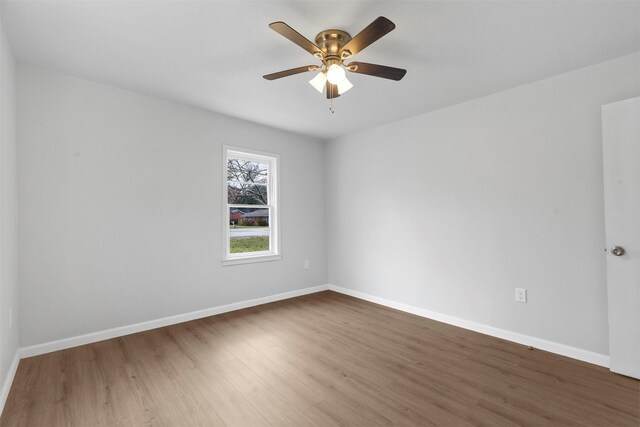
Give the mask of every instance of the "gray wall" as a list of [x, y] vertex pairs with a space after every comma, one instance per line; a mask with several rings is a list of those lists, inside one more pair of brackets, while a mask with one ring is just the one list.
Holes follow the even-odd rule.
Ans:
[[[607, 329], [600, 112], [600, 105], [639, 94], [640, 55], [632, 55], [328, 142], [320, 141], [28, 66], [18, 67], [19, 198], [20, 206], [21, 344], [25, 346], [282, 292], [329, 283], [441, 313], [607, 355]], [[278, 153], [281, 157], [281, 174], [283, 261], [222, 268], [220, 171], [222, 143]], [[529, 289], [529, 303], [521, 304], [512, 301], [515, 286]], [[325, 182], [328, 247], [325, 242]], [[303, 270], [303, 259], [311, 259], [311, 270]]]
[[[330, 283], [402, 303], [603, 354], [608, 354], [601, 128], [600, 105], [640, 95], [640, 55], [635, 54], [420, 116], [331, 141], [326, 150], [327, 216]], [[528, 288], [529, 303], [515, 303], [514, 287]]]
[[[18, 103], [20, 227], [21, 345], [26, 346], [240, 301], [327, 283], [324, 188], [324, 144], [320, 141], [29, 66], [18, 67]], [[284, 256], [280, 261], [222, 267], [221, 171], [223, 143], [280, 154], [281, 245]], [[304, 259], [310, 259], [311, 269], [303, 270]]]
[[[9, 368], [18, 348], [18, 297], [17, 274], [17, 192], [16, 151], [16, 113], [15, 62], [3, 30], [0, 18], [0, 388], [4, 384]], [[10, 311], [12, 311], [13, 323], [11, 328], [9, 322]], [[0, 410], [3, 405], [0, 401]]]

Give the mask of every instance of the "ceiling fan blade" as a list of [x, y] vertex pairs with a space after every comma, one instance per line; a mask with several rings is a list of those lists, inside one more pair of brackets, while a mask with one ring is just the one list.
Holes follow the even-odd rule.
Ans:
[[293, 75], [305, 72], [317, 70], [319, 66], [312, 65], [307, 66], [303, 66], [286, 70], [265, 75], [262, 77], [268, 80], [273, 80]]
[[349, 41], [341, 50], [342, 53], [349, 52], [349, 53], [342, 57], [354, 56], [359, 52], [391, 31], [395, 28], [395, 24], [385, 17], [380, 16]]
[[352, 72], [374, 76], [398, 81], [403, 78], [407, 71], [403, 69], [380, 65], [361, 62], [352, 62], [346, 66], [346, 69]]
[[336, 98], [340, 96], [339, 93], [337, 85], [332, 84], [327, 81], [326, 86], [326, 93], [327, 99], [331, 99]]
[[299, 33], [284, 22], [278, 21], [270, 24], [269, 25], [270, 28], [296, 44], [315, 56], [320, 55], [322, 58], [322, 52], [320, 48]]

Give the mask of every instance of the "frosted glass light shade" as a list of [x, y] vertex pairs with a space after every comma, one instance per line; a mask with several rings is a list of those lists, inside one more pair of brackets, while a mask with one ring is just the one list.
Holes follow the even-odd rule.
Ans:
[[322, 72], [320, 72], [311, 80], [309, 82], [318, 92], [322, 93], [325, 86], [327, 80], [327, 76]]
[[354, 86], [353, 85], [345, 76], [343, 80], [339, 83], [337, 84], [338, 94], [341, 95], [352, 88]]
[[333, 64], [328, 68], [327, 73], [327, 78], [330, 83], [336, 85], [342, 82], [346, 78], [345, 71], [342, 67], [336, 64]]

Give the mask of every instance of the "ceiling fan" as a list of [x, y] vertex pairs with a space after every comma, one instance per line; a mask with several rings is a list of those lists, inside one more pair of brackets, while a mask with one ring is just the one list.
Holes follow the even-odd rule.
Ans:
[[315, 44], [310, 41], [288, 25], [280, 21], [269, 24], [270, 28], [304, 49], [318, 59], [322, 61], [322, 65], [308, 65], [269, 74], [262, 76], [269, 81], [309, 71], [320, 71], [309, 83], [321, 93], [325, 91], [328, 99], [336, 98], [353, 87], [346, 77], [345, 70], [353, 73], [364, 74], [399, 81], [405, 76], [406, 70], [387, 66], [360, 62], [352, 62], [345, 64], [345, 60], [354, 56], [395, 28], [395, 24], [387, 18], [381, 16], [376, 19], [354, 37], [342, 30], [332, 29], [322, 31], [315, 37]]

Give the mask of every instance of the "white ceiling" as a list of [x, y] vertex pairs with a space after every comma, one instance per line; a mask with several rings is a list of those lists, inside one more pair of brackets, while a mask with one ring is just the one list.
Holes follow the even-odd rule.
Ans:
[[[333, 137], [405, 118], [628, 54], [640, 51], [640, 1], [319, 1], [30, 1], [2, 0], [2, 19], [17, 60], [130, 90], [172, 100], [283, 129], [323, 137]], [[317, 62], [311, 55], [268, 28], [269, 22], [283, 20], [311, 40], [323, 29], [338, 28], [356, 34], [380, 14], [394, 21], [397, 28], [353, 59], [408, 69], [408, 74], [399, 82], [353, 74], [349, 76], [355, 87], [334, 102], [335, 114], [328, 112], [328, 101], [307, 83], [313, 72], [273, 81], [263, 80], [261, 75]]]

